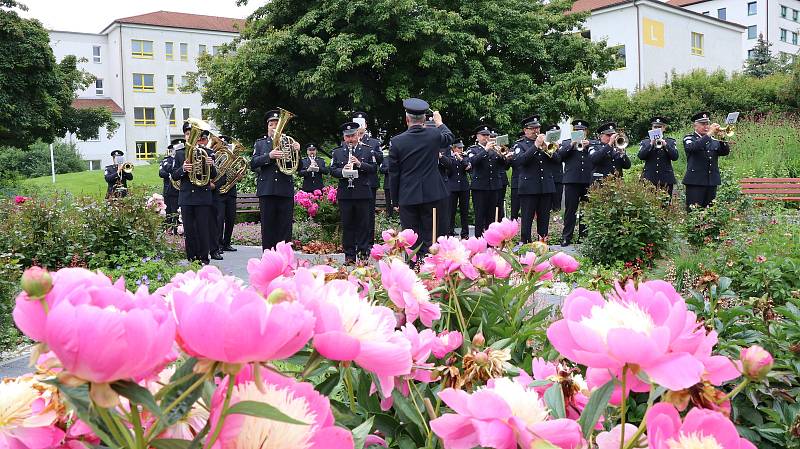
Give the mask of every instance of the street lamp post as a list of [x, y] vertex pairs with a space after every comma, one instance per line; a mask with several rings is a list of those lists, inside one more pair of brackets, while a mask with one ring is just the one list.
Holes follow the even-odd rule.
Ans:
[[170, 138], [170, 120], [172, 113], [174, 109], [174, 104], [161, 104], [161, 107], [164, 112], [166, 120], [166, 135], [167, 139], [165, 147], [165, 154], [167, 153], [166, 149], [170, 144], [171, 139]]

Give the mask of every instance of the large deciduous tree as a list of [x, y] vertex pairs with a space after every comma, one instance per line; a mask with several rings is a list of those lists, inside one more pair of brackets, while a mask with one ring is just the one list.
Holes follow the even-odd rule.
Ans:
[[595, 89], [614, 66], [613, 53], [604, 43], [594, 43], [579, 34], [586, 14], [569, 14], [573, 0], [477, 0], [272, 0], [253, 13], [240, 37], [222, 54], [200, 60], [200, 74], [210, 78], [203, 90], [205, 102], [218, 104], [213, 116], [223, 129], [249, 140], [263, 133], [262, 117], [265, 111], [279, 105], [299, 115], [290, 126], [290, 133], [301, 139], [335, 138], [337, 126], [347, 119], [349, 111], [363, 110], [371, 114], [371, 128], [383, 128], [391, 134], [404, 129], [401, 100], [412, 95], [425, 99], [442, 112], [448, 125], [463, 136], [482, 116], [508, 133], [518, 130], [517, 121], [528, 114], [541, 113], [548, 120], [555, 120], [562, 114], [586, 113]]
[[84, 89], [94, 80], [93, 76], [77, 68], [77, 59], [73, 56], [67, 56], [58, 64], [49, 45], [49, 35], [38, 20], [21, 18], [12, 8], [22, 7], [12, 0], [0, 0], [0, 63], [0, 142], [6, 145], [24, 148], [39, 139], [48, 142], [68, 132], [76, 133], [80, 139], [97, 138], [100, 126], [104, 126], [112, 133], [118, 126], [108, 110], [99, 108], [76, 111], [71, 105], [76, 96], [76, 91]]

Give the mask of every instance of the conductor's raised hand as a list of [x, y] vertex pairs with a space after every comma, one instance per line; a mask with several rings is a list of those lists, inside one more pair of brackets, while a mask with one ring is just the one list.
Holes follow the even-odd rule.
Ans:
[[436, 126], [438, 127], [442, 125], [443, 123], [441, 115], [439, 111], [433, 111], [433, 120]]

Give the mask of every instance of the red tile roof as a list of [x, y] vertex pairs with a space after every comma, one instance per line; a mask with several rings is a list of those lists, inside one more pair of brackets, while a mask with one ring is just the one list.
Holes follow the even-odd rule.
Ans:
[[579, 12], [590, 11], [621, 3], [625, 3], [629, 0], [577, 0], [573, 5], [572, 12]]
[[704, 2], [709, 0], [670, 0], [666, 3], [669, 3], [670, 5], [679, 6], [686, 6]]
[[78, 99], [74, 99], [71, 106], [77, 109], [100, 108], [105, 108], [109, 110], [113, 114], [124, 114], [123, 110], [116, 102], [111, 99]]
[[150, 13], [117, 19], [112, 23], [121, 23], [136, 24], [178, 28], [195, 29], [239, 33], [244, 26], [246, 20], [240, 19], [184, 13], [164, 11], [158, 11]]

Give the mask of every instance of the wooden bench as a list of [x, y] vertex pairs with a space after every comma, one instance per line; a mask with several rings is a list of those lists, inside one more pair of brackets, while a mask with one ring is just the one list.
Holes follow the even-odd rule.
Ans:
[[255, 194], [245, 193], [238, 193], [236, 200], [236, 213], [250, 213], [254, 212], [257, 213], [260, 211], [259, 204], [259, 198]]
[[800, 178], [744, 178], [739, 181], [742, 193], [754, 200], [765, 201], [800, 201]]
[[386, 205], [386, 201], [385, 194], [384, 190], [382, 188], [378, 188], [376, 192], [376, 199], [375, 203], [376, 209], [380, 209], [381, 210], [385, 209]]

